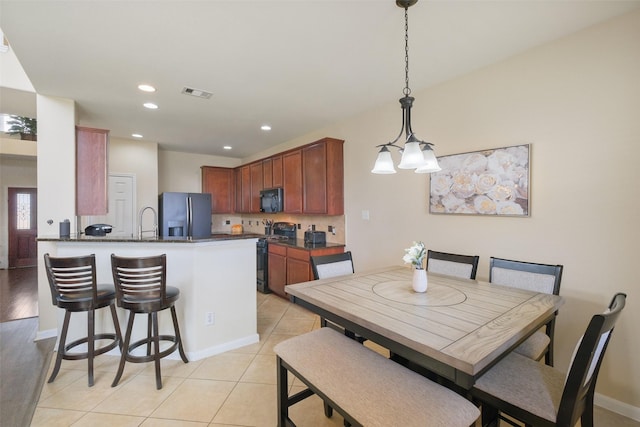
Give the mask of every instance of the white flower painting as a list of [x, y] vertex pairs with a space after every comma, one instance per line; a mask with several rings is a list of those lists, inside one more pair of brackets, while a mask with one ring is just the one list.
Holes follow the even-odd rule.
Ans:
[[522, 145], [440, 157], [438, 161], [442, 171], [430, 174], [430, 213], [445, 214], [464, 214], [510, 216], [529, 216], [529, 163], [530, 145]]

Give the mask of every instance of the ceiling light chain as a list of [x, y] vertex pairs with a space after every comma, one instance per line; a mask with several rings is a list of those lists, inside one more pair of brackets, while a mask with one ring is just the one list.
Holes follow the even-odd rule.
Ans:
[[[415, 98], [410, 96], [411, 90], [409, 87], [409, 64], [408, 23], [408, 8], [417, 2], [417, 0], [396, 0], [396, 5], [405, 9], [405, 87], [403, 90], [404, 97], [399, 100], [402, 110], [402, 124], [399, 135], [392, 141], [385, 144], [378, 145], [380, 148], [372, 173], [379, 174], [391, 174], [396, 173], [390, 151], [388, 147], [396, 147], [402, 154], [401, 162], [398, 167], [404, 169], [415, 169], [415, 173], [430, 173], [442, 170], [439, 166], [432, 147], [432, 143], [424, 141], [418, 139], [413, 132], [411, 124], [411, 110], [413, 102]], [[405, 142], [404, 147], [399, 147], [396, 143], [405, 131]]]

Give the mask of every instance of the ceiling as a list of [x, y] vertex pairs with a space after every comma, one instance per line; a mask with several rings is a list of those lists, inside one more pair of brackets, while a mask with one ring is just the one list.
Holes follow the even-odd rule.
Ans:
[[[162, 149], [244, 158], [296, 137], [400, 98], [404, 84], [404, 12], [391, 0], [346, 0], [120, 1], [0, 1], [0, 26], [38, 94], [76, 100], [79, 125], [109, 129], [113, 137], [130, 138], [132, 133], [142, 134], [144, 140], [157, 142]], [[532, 0], [422, 0], [409, 9], [410, 85], [413, 92], [451, 79], [639, 7], [640, 1]], [[20, 114], [34, 104], [33, 95], [2, 88], [2, 112]], [[180, 93], [185, 86], [213, 93], [210, 99], [202, 99]], [[141, 82], [156, 86], [157, 92], [148, 95], [136, 89]], [[159, 105], [158, 110], [148, 110], [141, 105], [148, 100]], [[262, 124], [271, 124], [271, 132], [260, 131]], [[417, 98], [414, 108], [421, 108]]]

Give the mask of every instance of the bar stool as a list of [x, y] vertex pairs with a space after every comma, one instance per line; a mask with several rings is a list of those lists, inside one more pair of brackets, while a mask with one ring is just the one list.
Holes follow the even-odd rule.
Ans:
[[[118, 306], [130, 311], [119, 367], [115, 378], [112, 387], [117, 385], [122, 375], [126, 361], [137, 363], [145, 363], [153, 360], [155, 364], [156, 384], [157, 390], [162, 388], [160, 360], [174, 352], [177, 348], [184, 363], [189, 363], [183, 348], [174, 304], [179, 298], [179, 289], [166, 285], [166, 255], [137, 258], [129, 258], [121, 257], [111, 254], [111, 261], [113, 277], [116, 290], [116, 298]], [[136, 313], [148, 314], [147, 337], [131, 343], [131, 338], [134, 320]], [[159, 335], [157, 312], [170, 308], [175, 335]], [[133, 350], [146, 344], [146, 355], [133, 355]], [[160, 351], [160, 341], [168, 341], [173, 343], [167, 348]], [[155, 344], [153, 353], [151, 353], [151, 343]]]
[[[62, 258], [50, 257], [47, 252], [44, 257], [46, 271], [52, 296], [52, 303], [65, 311], [65, 315], [53, 371], [48, 382], [53, 382], [59, 371], [62, 359], [69, 360], [88, 359], [88, 383], [90, 387], [94, 385], [93, 364], [94, 357], [109, 351], [122, 344], [121, 333], [115, 307], [115, 291], [112, 285], [96, 285], [96, 278], [95, 255]], [[71, 314], [74, 312], [87, 312], [87, 336], [67, 344], [66, 341]], [[95, 310], [110, 306], [115, 333], [107, 333], [95, 334]], [[68, 352], [73, 348], [87, 342], [87, 352]], [[108, 344], [96, 349], [95, 342], [102, 340], [112, 340]]]

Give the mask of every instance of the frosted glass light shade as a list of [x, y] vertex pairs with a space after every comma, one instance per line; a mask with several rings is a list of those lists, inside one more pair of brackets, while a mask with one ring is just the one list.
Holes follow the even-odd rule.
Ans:
[[434, 152], [427, 144], [422, 152], [425, 163], [421, 166], [415, 169], [415, 173], [430, 173], [437, 172], [441, 170]]
[[377, 174], [392, 174], [396, 173], [390, 151], [389, 151], [387, 147], [382, 147], [377, 157], [374, 167], [371, 172]]
[[425, 161], [423, 153], [418, 142], [409, 142], [404, 145], [404, 149], [402, 155], [401, 161], [397, 168], [406, 169], [414, 169], [423, 166], [425, 163]]

